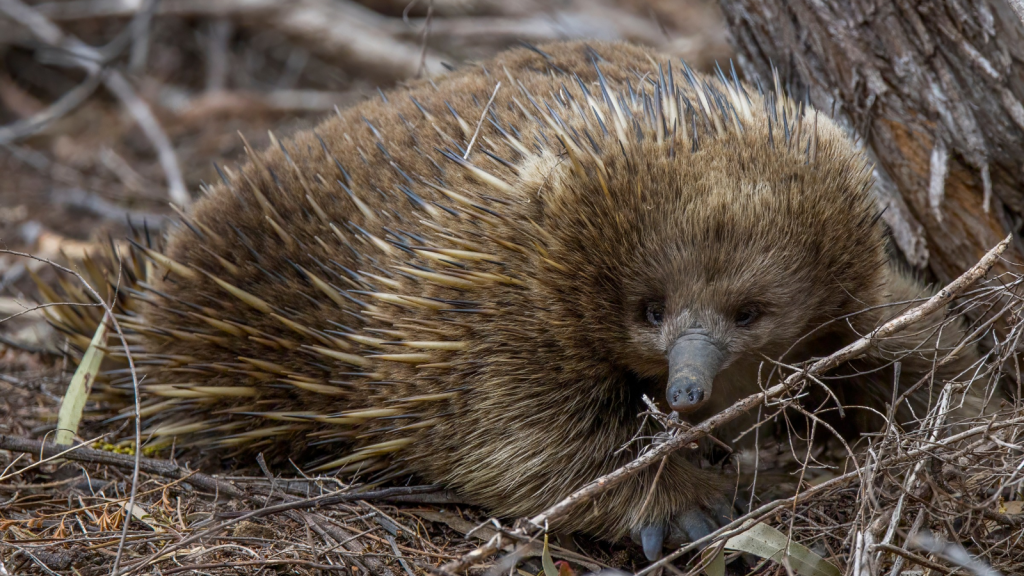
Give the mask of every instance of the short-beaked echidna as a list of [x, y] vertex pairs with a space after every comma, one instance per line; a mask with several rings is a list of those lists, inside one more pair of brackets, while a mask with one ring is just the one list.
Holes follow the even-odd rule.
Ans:
[[[826, 116], [781, 94], [779, 89], [753, 89], [728, 76], [706, 77], [665, 56], [627, 44], [569, 42], [507, 51], [491, 61], [383, 94], [256, 153], [237, 172], [226, 169], [162, 245], [141, 240], [119, 291], [123, 324], [131, 329], [141, 368], [145, 435], [151, 441], [302, 457], [309, 470], [380, 476], [407, 474], [452, 488], [469, 501], [505, 518], [535, 514], [585, 484], [635, 458], [646, 394], [695, 422], [758, 389], [766, 358], [796, 362], [831, 352], [874, 326], [887, 313], [880, 305], [919, 296], [921, 289], [888, 262], [868, 163], [847, 135]], [[611, 538], [639, 533], [652, 556], [665, 538], [676, 541], [703, 536], [728, 512], [733, 487], [725, 477], [676, 452], [660, 472], [646, 469], [553, 527]], [[841, 401], [881, 409], [893, 396], [891, 360], [904, 349], [900, 387], [911, 385], [930, 369], [935, 350], [961, 337], [954, 326], [938, 338], [926, 329], [860, 359], [855, 375], [834, 382], [833, 392]], [[100, 391], [130, 390], [123, 379]], [[940, 376], [955, 374], [960, 362], [944, 366]]]

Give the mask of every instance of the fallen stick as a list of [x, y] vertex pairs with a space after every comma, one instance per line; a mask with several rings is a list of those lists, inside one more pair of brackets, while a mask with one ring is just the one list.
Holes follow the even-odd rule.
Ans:
[[[579, 504], [589, 501], [667, 455], [704, 437], [717, 427], [772, 399], [779, 398], [793, 389], [809, 376], [814, 376], [860, 356], [881, 340], [890, 337], [947, 305], [962, 292], [987, 274], [1008, 246], [1013, 236], [1009, 235], [986, 254], [979, 262], [922, 304], [892, 319], [863, 337], [832, 354], [813, 363], [803, 371], [792, 374], [782, 382], [762, 392], [748, 396], [712, 417], [684, 431], [679, 431], [641, 456], [621, 467], [589, 483], [559, 502], [528, 520], [531, 525], [546, 530], [549, 524], [564, 516]], [[450, 574], [457, 573], [496, 552], [501, 544], [496, 537], [458, 559], [442, 566], [439, 570]], [[515, 533], [526, 536], [526, 530], [521, 528]]]
[[[14, 436], [0, 435], [0, 450], [34, 454], [42, 458], [48, 458], [60, 454], [61, 459], [109, 465], [132, 470], [135, 465], [135, 457], [102, 450], [91, 449], [83, 446], [70, 447]], [[145, 472], [176, 480], [186, 478], [189, 483], [204, 489], [217, 492], [233, 498], [239, 498], [245, 496], [244, 492], [228, 482], [176, 465], [164, 460], [141, 457], [139, 461], [139, 469]]]

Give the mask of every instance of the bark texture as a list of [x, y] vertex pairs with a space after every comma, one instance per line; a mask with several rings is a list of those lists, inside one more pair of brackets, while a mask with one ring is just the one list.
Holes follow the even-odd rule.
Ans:
[[[783, 81], [797, 94], [808, 93], [812, 104], [845, 122], [867, 143], [876, 159], [879, 202], [897, 245], [909, 263], [945, 283], [959, 274], [1012, 231], [1015, 239], [1004, 258], [1020, 263], [1023, 245], [1019, 234], [1024, 218], [1024, 9], [1016, 0], [720, 0], [742, 68], [749, 79], [771, 82], [773, 62]], [[996, 271], [1009, 269], [1004, 263]]]

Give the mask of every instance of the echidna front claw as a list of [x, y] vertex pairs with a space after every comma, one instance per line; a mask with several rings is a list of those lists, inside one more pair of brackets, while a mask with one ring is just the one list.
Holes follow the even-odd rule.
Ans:
[[686, 536], [687, 541], [692, 542], [704, 537], [713, 532], [717, 529], [719, 525], [711, 515], [702, 510], [696, 509], [686, 511], [675, 519], [676, 524]]
[[662, 556], [663, 546], [673, 548], [698, 540], [704, 537], [730, 522], [734, 514], [734, 508], [724, 497], [715, 501], [687, 509], [674, 514], [667, 524], [651, 524], [633, 530], [632, 539], [641, 545], [647, 559], [652, 562], [659, 560]]
[[663, 546], [677, 547], [704, 537], [731, 521], [734, 509], [724, 498], [703, 506], [695, 506], [672, 516], [667, 525], [659, 523], [643, 526], [632, 531], [632, 539], [641, 545], [647, 559], [652, 562], [659, 560], [662, 556]]
[[667, 532], [667, 528], [663, 525], [650, 525], [640, 529], [640, 537], [644, 553], [647, 559], [652, 562], [657, 561], [661, 556], [664, 542]]
[[695, 507], [682, 512], [673, 517], [667, 540], [668, 545], [675, 546], [701, 539], [731, 521], [733, 514], [733, 506], [722, 499], [709, 504], [707, 508]]

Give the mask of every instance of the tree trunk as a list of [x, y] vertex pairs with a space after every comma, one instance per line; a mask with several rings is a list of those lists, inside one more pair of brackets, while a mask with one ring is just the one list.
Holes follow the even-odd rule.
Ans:
[[[812, 104], [847, 124], [867, 143], [876, 161], [877, 195], [895, 242], [907, 262], [945, 283], [975, 263], [985, 252], [1012, 231], [1014, 239], [1004, 258], [1018, 264], [1024, 251], [1020, 236], [1024, 211], [1024, 2], [1015, 0], [720, 0], [742, 68], [748, 77], [770, 82], [772, 62], [796, 97], [808, 93]], [[997, 272], [1011, 269], [1005, 264]]]

